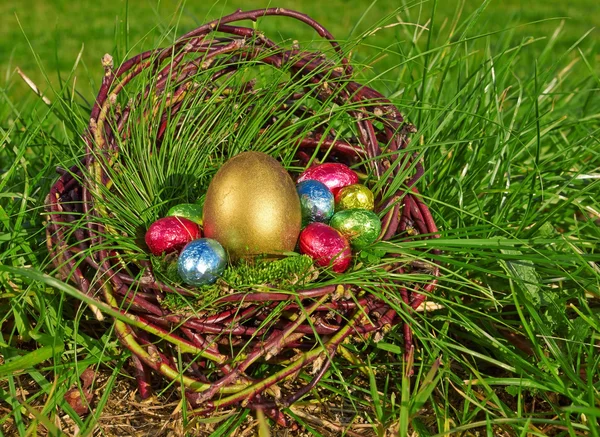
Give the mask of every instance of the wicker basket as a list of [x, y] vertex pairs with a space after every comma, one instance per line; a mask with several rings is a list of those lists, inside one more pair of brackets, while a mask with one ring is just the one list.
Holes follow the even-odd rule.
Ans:
[[[149, 395], [152, 373], [184, 385], [188, 401], [201, 413], [237, 406], [262, 410], [281, 425], [289, 424], [289, 419], [281, 411], [310, 391], [327, 371], [341, 343], [350, 336], [363, 336], [386, 329], [402, 321], [396, 309], [352, 284], [312, 284], [293, 293], [270, 293], [266, 302], [263, 293], [232, 293], [220, 299], [224, 309], [214, 314], [184, 315], [171, 312], [160, 305], [164, 293], [189, 292], [157, 281], [146, 263], [136, 266], [137, 271], [146, 271], [146, 276], [132, 276], [103, 245], [105, 232], [97, 217], [103, 213], [91, 191], [93, 184], [106, 183], [108, 176], [103, 165], [97, 165], [102, 158], [118, 156], [117, 138], [124, 139], [135, 98], [122, 109], [115, 108], [117, 97], [138, 74], [151, 71], [156, 75], [155, 87], [145, 92], [159, 94], [171, 87], [169, 114], [156, 120], [159, 140], [172, 116], [184, 105], [185, 97], [200, 91], [193, 86], [193, 77], [209, 65], [214, 81], [235, 71], [241, 61], [254, 60], [274, 68], [285, 68], [315, 85], [311, 90], [315, 100], [324, 104], [346, 106], [356, 126], [357, 138], [342, 138], [318, 129], [297, 142], [297, 165], [304, 166], [314, 156], [354, 165], [360, 164], [377, 179], [395, 177], [398, 171], [410, 169], [410, 175], [401, 189], [384, 199], [377, 199], [383, 229], [379, 239], [386, 240], [398, 235], [407, 240], [413, 238], [436, 238], [437, 230], [431, 215], [414, 185], [423, 172], [422, 165], [404, 151], [414, 127], [404, 121], [397, 108], [379, 93], [352, 80], [353, 71], [331, 34], [308, 16], [289, 10], [271, 8], [246, 12], [238, 11], [183, 35], [172, 47], [145, 52], [128, 60], [114, 70], [109, 56], [104, 59], [105, 75], [92, 111], [88, 130], [84, 135], [87, 153], [81, 164], [61, 173], [47, 199], [49, 249], [60, 275], [73, 282], [83, 292], [109, 304], [126, 316], [128, 321], [116, 320], [116, 331], [123, 345], [131, 350], [142, 398]], [[309, 25], [331, 44], [338, 59], [328, 59], [321, 53], [281, 48], [255, 30], [229, 24], [241, 20], [255, 20], [268, 16], [289, 17]], [[405, 260], [391, 267], [401, 273], [422, 272], [425, 263], [433, 279], [424, 284], [395, 284], [394, 291], [408, 311], [417, 308], [434, 289], [439, 272], [434, 263], [423, 262], [409, 263]], [[413, 346], [410, 327], [404, 323], [404, 350], [410, 352]], [[268, 324], [264, 322], [274, 308], [283, 308], [282, 316]], [[304, 95], [296, 93], [287, 98], [288, 107]], [[90, 282], [90, 272], [101, 272], [101, 280]], [[310, 116], [310, 109], [298, 110], [298, 117]], [[246, 89], [238, 92], [250, 92], [252, 83]]]

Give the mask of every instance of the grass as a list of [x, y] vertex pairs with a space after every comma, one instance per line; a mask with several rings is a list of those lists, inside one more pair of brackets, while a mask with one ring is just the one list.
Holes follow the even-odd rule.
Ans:
[[[78, 79], [75, 87], [88, 101], [94, 97], [99, 85], [96, 72], [101, 57], [106, 52], [123, 57], [126, 49], [136, 53], [155, 47], [164, 32], [178, 22], [180, 30], [188, 30], [237, 8], [249, 9], [246, 1], [234, 0], [202, 3], [187, 2], [183, 11], [178, 10], [179, 2], [116, 2], [102, 3], [86, 1], [69, 4], [55, 0], [50, 1], [36, 0], [25, 3], [18, 0], [4, 0], [0, 6], [0, 14], [5, 17], [0, 32], [0, 83], [11, 87], [11, 94], [19, 98], [29, 97], [27, 88], [14, 77], [14, 68], [18, 66], [42, 86], [45, 82], [39, 65], [45, 70], [54, 87], [60, 87], [60, 76], [71, 70], [79, 54], [81, 58], [75, 72]], [[548, 39], [563, 20], [564, 25], [556, 45], [556, 53], [563, 53], [587, 31], [599, 25], [600, 7], [595, 0], [579, 0], [575, 2], [535, 1], [524, 4], [521, 0], [492, 1], [480, 17], [478, 27], [486, 32], [504, 31], [507, 23], [518, 27], [510, 32], [515, 41], [527, 38]], [[433, 2], [380, 0], [371, 5], [371, 0], [333, 0], [326, 3], [285, 0], [274, 2], [270, 0], [252, 1], [253, 9], [271, 5], [300, 10], [322, 20], [331, 16], [326, 26], [337, 38], [347, 39], [352, 31], [357, 36], [402, 5], [403, 21], [425, 25], [430, 16]], [[462, 11], [463, 16], [470, 14], [480, 5], [478, 0], [468, 0], [462, 5], [456, 2], [437, 2], [434, 28], [447, 30], [457, 12]], [[316, 36], [308, 28], [301, 26], [287, 27], [285, 19], [264, 22], [264, 31], [285, 38], [308, 40]], [[369, 42], [378, 47], [387, 45], [391, 39], [406, 42], [406, 36], [397, 28], [369, 38]], [[539, 41], [535, 43], [536, 50], [529, 50], [522, 53], [532, 64], [535, 60], [535, 53], [541, 53], [545, 41]], [[395, 59], [389, 56], [376, 63], [379, 73], [392, 66]], [[592, 37], [581, 43], [587, 48], [595, 44]], [[143, 40], [144, 44], [133, 45]], [[32, 47], [37, 56], [32, 56]]]
[[[434, 242], [395, 242], [379, 249], [415, 257], [419, 247], [442, 249], [443, 277], [435, 296], [429, 296], [436, 309], [411, 315], [418, 345], [414, 358], [416, 375], [405, 377], [401, 329], [392, 329], [380, 342], [351, 343], [319, 386], [319, 396], [340, 407], [320, 410], [319, 419], [334, 421], [356, 416], [354, 427], [378, 435], [395, 432], [401, 435], [600, 435], [599, 315], [600, 281], [599, 263], [600, 115], [598, 52], [591, 29], [595, 3], [574, 6], [531, 2], [531, 7], [511, 15], [516, 2], [490, 3], [487, 9], [470, 2], [462, 11], [446, 2], [407, 5], [398, 12], [406, 24], [379, 30], [374, 38], [366, 38], [356, 56], [361, 78], [388, 95], [419, 129], [410, 147], [424, 158], [426, 174], [418, 184], [443, 234]], [[16, 45], [9, 61], [1, 60], [7, 79], [0, 95], [0, 295], [2, 334], [0, 376], [0, 429], [7, 435], [26, 435], [45, 429], [54, 435], [75, 429], [111, 436], [110, 416], [131, 384], [124, 353], [115, 340], [110, 323], [97, 323], [87, 309], [78, 305], [71, 287], [39, 272], [49, 272], [43, 232], [42, 204], [58, 163], [66, 164], [81, 152], [80, 136], [89, 115], [88, 104], [101, 74], [95, 60], [108, 50], [118, 58], [156, 44], [163, 32], [170, 38], [220, 12], [221, 2], [214, 11], [196, 10], [189, 4], [182, 16], [171, 21], [168, 11], [141, 15], [139, 6], [130, 5], [129, 21], [112, 21], [124, 11], [88, 11], [98, 18], [88, 26], [73, 24], [82, 34], [76, 41], [91, 38], [78, 65], [72, 70], [78, 46], [66, 41], [59, 27], [57, 43], [46, 41], [27, 32], [44, 73], [20, 45]], [[343, 39], [369, 6], [351, 8], [345, 2], [332, 2], [332, 10], [308, 4], [306, 10]], [[69, 388], [80, 386], [79, 376], [88, 368], [100, 371], [94, 413], [81, 419], [63, 399]], [[11, 71], [16, 62], [41, 85], [54, 104], [50, 109], [41, 100], [28, 95]], [[355, 34], [379, 26], [390, 5], [380, 2], [366, 14]], [[290, 411], [316, 434], [326, 435], [327, 424], [316, 424], [302, 407], [315, 401], [309, 397]], [[73, 4], [66, 12], [47, 2], [47, 15], [84, 17], [84, 7]], [[241, 412], [212, 427], [224, 435], [247, 416]], [[176, 426], [197, 430], [210, 424], [176, 415]], [[285, 38], [297, 35], [297, 27], [268, 28]], [[133, 45], [154, 26], [158, 26], [141, 45]], [[573, 15], [565, 24], [548, 18]], [[331, 11], [349, 10], [340, 20]], [[300, 41], [313, 37], [299, 29]], [[26, 47], [25, 37], [10, 37]], [[2, 31], [19, 34], [13, 25]], [[542, 23], [518, 27], [523, 23], [538, 20]], [[143, 418], [145, 409], [132, 407]]]

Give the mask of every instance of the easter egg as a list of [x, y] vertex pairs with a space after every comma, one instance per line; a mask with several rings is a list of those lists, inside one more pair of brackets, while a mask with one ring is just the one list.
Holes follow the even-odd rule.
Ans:
[[349, 209], [335, 213], [330, 222], [330, 226], [340, 232], [343, 236], [347, 238], [353, 248], [360, 250], [376, 241], [381, 231], [381, 223], [379, 217], [372, 211], [361, 209]]
[[145, 241], [152, 254], [157, 256], [166, 253], [178, 251], [191, 241], [201, 237], [201, 233], [199, 225], [183, 217], [164, 217], [154, 222], [149, 228], [145, 235]]
[[374, 206], [374, 196], [370, 189], [364, 185], [360, 184], [354, 184], [340, 189], [336, 194], [335, 198], [336, 206], [336, 210], [361, 209], [373, 210]]
[[314, 222], [328, 222], [333, 215], [335, 208], [334, 196], [325, 184], [315, 180], [307, 180], [298, 184], [296, 188], [300, 201], [302, 216], [303, 225]]
[[325, 184], [335, 196], [339, 189], [350, 185], [359, 183], [357, 174], [346, 165], [339, 163], [325, 163], [316, 166], [310, 167], [301, 174], [297, 181], [299, 183], [308, 180], [316, 180]]
[[279, 253], [294, 250], [301, 227], [301, 212], [300, 203], [294, 182], [280, 163], [272, 157], [264, 153], [251, 151], [239, 154], [227, 161], [216, 174], [210, 184], [206, 194], [203, 219], [205, 236], [219, 241], [233, 259], [250, 255]]
[[180, 253], [177, 264], [178, 274], [185, 283], [192, 285], [206, 285], [214, 283], [226, 268], [227, 262], [227, 255], [222, 245], [214, 239], [202, 238], [194, 241], [187, 244]]
[[316, 222], [310, 224], [303, 229], [299, 238], [299, 248], [302, 253], [308, 255], [314, 259], [319, 266], [331, 266], [333, 271], [339, 273], [344, 272], [350, 265], [352, 253], [348, 241], [338, 231], [323, 223]]
[[172, 216], [183, 217], [200, 225], [202, 225], [202, 206], [198, 204], [178, 204], [169, 209], [166, 216]]

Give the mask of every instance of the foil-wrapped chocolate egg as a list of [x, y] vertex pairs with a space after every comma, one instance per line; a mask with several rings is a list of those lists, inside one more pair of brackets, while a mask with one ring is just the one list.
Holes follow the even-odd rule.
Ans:
[[242, 153], [233, 157], [222, 166], [212, 180], [207, 191], [203, 214], [204, 233], [206, 237], [215, 239], [222, 244], [232, 259], [261, 254], [275, 254], [294, 250], [301, 227], [301, 208], [294, 182], [283, 166], [274, 158], [264, 153], [251, 151]]
[[336, 210], [362, 209], [373, 210], [374, 206], [374, 196], [371, 190], [363, 184], [354, 184], [340, 189], [336, 194], [335, 198], [336, 206]]
[[299, 241], [300, 252], [313, 258], [318, 265], [326, 267], [330, 265], [334, 272], [340, 273], [345, 271], [350, 265], [352, 255], [349, 243], [338, 231], [323, 223], [315, 222], [306, 226], [300, 234]]
[[166, 253], [178, 251], [191, 241], [201, 237], [201, 233], [199, 225], [183, 217], [175, 217], [171, 216], [162, 218], [154, 222], [149, 228], [145, 236], [145, 241], [152, 254], [157, 256]]
[[358, 175], [346, 165], [339, 163], [325, 163], [316, 166], [310, 167], [301, 174], [297, 181], [299, 183], [308, 180], [316, 180], [325, 184], [335, 196], [339, 189], [354, 184], [358, 183]]
[[198, 286], [211, 284], [215, 282], [225, 269], [227, 264], [227, 255], [222, 245], [214, 239], [202, 238], [188, 243], [181, 252], [178, 259], [178, 274], [185, 283]]
[[196, 223], [202, 226], [202, 219], [203, 209], [201, 205], [197, 204], [178, 204], [169, 209], [166, 216], [172, 216], [183, 217]]
[[330, 226], [340, 232], [343, 236], [347, 238], [353, 248], [359, 250], [375, 242], [381, 232], [381, 223], [379, 217], [372, 211], [361, 209], [349, 209], [335, 213], [330, 222]]
[[307, 180], [298, 184], [296, 188], [300, 201], [302, 216], [302, 223], [305, 225], [314, 222], [328, 222], [334, 213], [335, 207], [334, 196], [324, 183], [314, 180]]

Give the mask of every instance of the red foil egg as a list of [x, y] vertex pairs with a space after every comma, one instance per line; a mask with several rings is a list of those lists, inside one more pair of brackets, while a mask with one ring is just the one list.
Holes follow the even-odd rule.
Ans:
[[308, 180], [316, 180], [321, 182], [327, 186], [332, 192], [335, 195], [341, 188], [358, 183], [358, 177], [356, 173], [344, 164], [338, 163], [325, 163], [306, 169], [300, 176], [297, 181], [299, 183]]
[[301, 252], [315, 259], [318, 265], [326, 267], [331, 265], [333, 272], [342, 273], [349, 267], [352, 255], [349, 243], [338, 231], [327, 225], [319, 222], [314, 222], [305, 227], [302, 231], [299, 238], [299, 247]]
[[145, 241], [153, 255], [159, 255], [180, 250], [188, 243], [201, 237], [200, 227], [195, 223], [183, 217], [169, 216], [160, 219], [154, 222], [149, 228], [145, 236]]

